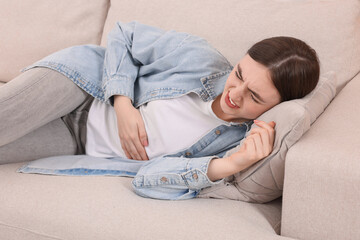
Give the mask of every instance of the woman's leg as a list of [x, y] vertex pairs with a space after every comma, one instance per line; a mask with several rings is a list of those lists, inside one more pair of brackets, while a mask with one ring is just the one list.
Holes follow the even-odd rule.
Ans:
[[[66, 129], [58, 126], [60, 122], [51, 123], [53, 121], [61, 117], [70, 113], [85, 101], [89, 95], [81, 89], [65, 76], [53, 70], [46, 68], [34, 68], [25, 72], [6, 84], [0, 87], [0, 147], [3, 151], [0, 155], [0, 163], [6, 163], [9, 159], [1, 160], [2, 156], [8, 156], [17, 148], [23, 147], [27, 144], [31, 146], [44, 144], [44, 132], [48, 135], [51, 130], [54, 130], [52, 140], [55, 146], [60, 143], [56, 137], [59, 134], [58, 129]], [[68, 149], [63, 149], [60, 154], [65, 153], [73, 152], [74, 148], [71, 144]], [[52, 150], [47, 148], [42, 148], [42, 156], [47, 153], [51, 155]], [[20, 157], [21, 161], [26, 160], [30, 160], [25, 155]], [[50, 129], [42, 129], [36, 132], [33, 132], [43, 126]], [[49, 138], [47, 140], [48, 145], [52, 145]], [[17, 149], [20, 153], [22, 149]], [[55, 123], [57, 127], [53, 128]], [[40, 151], [38, 147], [36, 151]], [[18, 160], [10, 160], [12, 162]]]
[[10, 143], [0, 147], [0, 164], [12, 163], [29, 161], [52, 156], [63, 155], [72, 155], [76, 154], [77, 146], [76, 142], [61, 118], [59, 118], [51, 122]]

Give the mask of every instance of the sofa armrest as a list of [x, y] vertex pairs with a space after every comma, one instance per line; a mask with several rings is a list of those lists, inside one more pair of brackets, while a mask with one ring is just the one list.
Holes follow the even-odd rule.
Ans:
[[281, 235], [301, 239], [328, 239], [359, 239], [360, 233], [360, 179], [360, 74], [348, 83], [309, 130], [288, 152], [286, 157], [283, 199]]

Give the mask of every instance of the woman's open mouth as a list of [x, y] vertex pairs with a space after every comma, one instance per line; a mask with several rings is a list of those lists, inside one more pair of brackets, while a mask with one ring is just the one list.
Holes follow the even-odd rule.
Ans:
[[225, 101], [227, 105], [231, 108], [239, 108], [232, 100], [229, 96], [229, 92], [228, 92], [225, 98]]

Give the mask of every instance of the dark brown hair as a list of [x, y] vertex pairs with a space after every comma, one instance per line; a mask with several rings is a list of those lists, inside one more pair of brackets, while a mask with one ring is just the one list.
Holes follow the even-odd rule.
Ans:
[[281, 97], [281, 101], [286, 101], [303, 97], [312, 91], [316, 86], [318, 82], [320, 73], [319, 59], [314, 49], [313, 49], [304, 42], [298, 39], [291, 37], [276, 37], [265, 39], [253, 45], [247, 52], [252, 59], [268, 68], [270, 72], [272, 80]]

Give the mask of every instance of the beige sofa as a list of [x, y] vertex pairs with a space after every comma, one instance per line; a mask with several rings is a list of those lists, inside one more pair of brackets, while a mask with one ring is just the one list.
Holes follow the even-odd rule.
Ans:
[[183, 201], [164, 201], [141, 198], [132, 192], [130, 178], [110, 177], [65, 177], [15, 173], [23, 163], [0, 165], [0, 239], [145, 239], [343, 239], [360, 239], [360, 133], [359, 122], [360, 103], [360, 4], [359, 0], [196, 0], [64, 0], [60, 1], [38, 0], [0, 0], [0, 81], [6, 82], [18, 75], [20, 69], [53, 52], [69, 46], [90, 43], [106, 46], [106, 36], [117, 20], [126, 22], [134, 20], [168, 29], [188, 32], [204, 37], [229, 59], [234, 65], [254, 42], [270, 36], [285, 35], [297, 37], [304, 40], [316, 49], [320, 57], [322, 73], [332, 70], [337, 74], [337, 96], [304, 136], [289, 150], [286, 159], [283, 197], [265, 204], [213, 199], [195, 199]]

